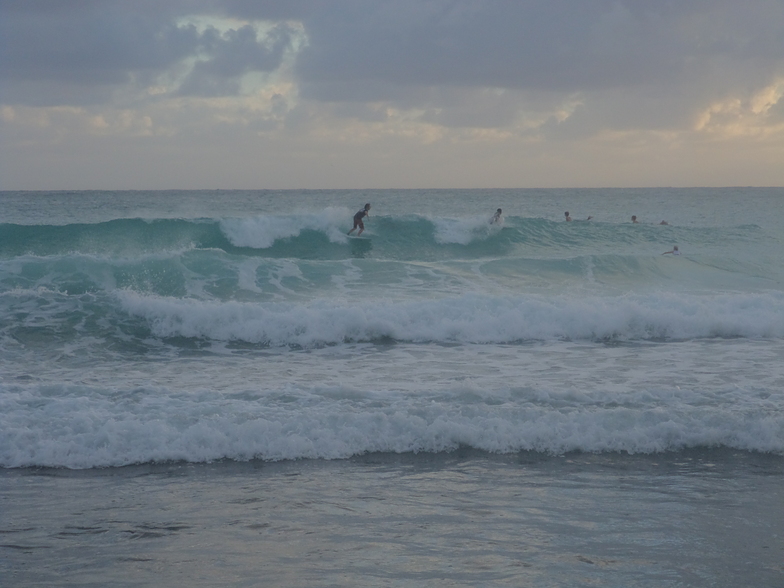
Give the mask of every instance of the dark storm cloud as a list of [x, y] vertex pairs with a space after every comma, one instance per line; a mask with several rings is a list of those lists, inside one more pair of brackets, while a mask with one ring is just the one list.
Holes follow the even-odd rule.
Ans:
[[595, 128], [585, 117], [603, 125], [664, 127], [686, 122], [701, 105], [723, 95], [748, 93], [784, 75], [784, 3], [780, 0], [752, 0], [742, 3], [731, 0], [594, 0], [577, 2], [570, 0], [344, 0], [282, 3], [227, 0], [220, 4], [227, 13], [248, 18], [290, 18], [302, 21], [309, 43], [298, 57], [296, 70], [301, 98], [323, 102], [364, 104], [381, 101], [400, 109], [417, 108], [426, 111], [422, 119], [447, 126], [504, 126], [516, 117], [512, 97], [476, 99], [476, 88], [497, 88], [517, 92], [517, 106], [529, 100], [530, 94], [549, 94], [556, 102], [577, 93], [611, 100], [582, 109], [567, 124]]
[[[3, 78], [14, 80], [63, 80], [82, 83], [116, 83], [124, 81], [130, 72], [137, 71], [159, 70], [192, 53], [199, 46], [199, 36], [194, 27], [178, 27], [155, 12], [143, 12], [138, 5], [127, 8], [123, 5], [88, 2], [42, 3], [31, 1], [26, 11], [13, 2], [11, 8], [6, 1], [1, 4], [0, 35], [3, 39], [0, 72]], [[69, 6], [72, 10], [63, 10], [63, 6]], [[51, 10], [44, 10], [44, 6], [51, 6]]]
[[[689, 0], [407, 0], [134, 0], [0, 0], [0, 90], [4, 102], [63, 104], [108, 100], [112, 89], [133, 79], [139, 85], [173, 70], [187, 58], [199, 58], [179, 89], [179, 95], [215, 96], [237, 94], [242, 76], [251, 71], [273, 71], [279, 66], [295, 32], [285, 21], [300, 21], [308, 42], [296, 59], [295, 76], [301, 98], [325, 102], [388, 102], [398, 108], [433, 108], [428, 119], [446, 124], [502, 124], [514, 117], [514, 108], [504, 99], [475, 100], [475, 96], [457, 97], [453, 92], [492, 88], [523, 92], [575, 93], [649, 87], [665, 95], [672, 92], [711, 95], [739, 87], [755, 88], [784, 73], [784, 3], [780, 0]], [[240, 25], [229, 31], [180, 24], [186, 16], [229, 17], [278, 23], [271, 36], [262, 38], [254, 27]]]
[[654, 60], [646, 50], [646, 37], [657, 33], [656, 28], [634, 19], [625, 9], [617, 8], [617, 15], [603, 2], [579, 3], [554, 0], [547, 3], [464, 3], [440, 2], [372, 5], [348, 15], [335, 10], [319, 13], [317, 27], [307, 27], [312, 48], [299, 61], [303, 78], [312, 83], [339, 80], [381, 79], [401, 84], [426, 85], [493, 86], [497, 87], [572, 90], [629, 82], [647, 75], [657, 75], [670, 65], [677, 49], [669, 42], [666, 51]]
[[155, 77], [189, 57], [199, 56], [200, 60], [179, 91], [188, 95], [220, 95], [236, 93], [239, 84], [238, 77], [250, 71], [271, 71], [279, 65], [283, 51], [289, 44], [291, 31], [285, 26], [276, 27], [270, 38], [260, 39], [253, 28], [246, 26], [222, 34], [212, 27], [200, 32], [194, 25], [177, 25], [178, 18], [190, 15], [193, 8], [209, 8], [210, 2], [55, 2], [32, 0], [24, 2], [4, 0], [0, 5], [0, 76], [3, 102], [41, 105], [93, 103], [108, 98], [114, 86], [128, 82], [133, 75], [139, 83], [150, 83]]
[[781, 63], [784, 9], [781, 2], [763, 1], [746, 4], [701, 1], [687, 2], [628, 0], [594, 0], [586, 3], [567, 0], [496, 2], [399, 0], [394, 2], [324, 2], [304, 16], [311, 47], [299, 59], [299, 71], [310, 97], [328, 96], [335, 99], [335, 82], [346, 83], [345, 100], [355, 95], [354, 84], [372, 80], [407, 85], [487, 86], [566, 92], [672, 81], [684, 74], [693, 61], [729, 57], [759, 62], [754, 65]]
[[204, 0], [209, 5], [209, 9], [219, 13], [240, 18], [258, 20], [292, 20], [301, 21], [310, 20], [324, 10], [330, 10], [331, 6], [337, 7], [344, 1], [334, 2], [330, 0]]

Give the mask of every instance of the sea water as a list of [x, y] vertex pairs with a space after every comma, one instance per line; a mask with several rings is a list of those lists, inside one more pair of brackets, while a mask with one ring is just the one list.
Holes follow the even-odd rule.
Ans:
[[[783, 586], [784, 577], [784, 189], [727, 189], [54, 192], [2, 192], [0, 200], [0, 585], [476, 586]], [[348, 237], [352, 216], [368, 201], [372, 207], [361, 238]], [[497, 207], [503, 210], [502, 223], [489, 223]]]

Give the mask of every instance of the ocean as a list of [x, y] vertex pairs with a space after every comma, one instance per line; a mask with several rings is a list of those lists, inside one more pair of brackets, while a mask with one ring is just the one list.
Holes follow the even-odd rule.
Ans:
[[[167, 191], [0, 192], [0, 586], [534, 586], [703, 587], [784, 586], [784, 188], [638, 189]], [[362, 237], [347, 236], [355, 211], [372, 205]], [[489, 222], [498, 207], [504, 212], [501, 223]]]

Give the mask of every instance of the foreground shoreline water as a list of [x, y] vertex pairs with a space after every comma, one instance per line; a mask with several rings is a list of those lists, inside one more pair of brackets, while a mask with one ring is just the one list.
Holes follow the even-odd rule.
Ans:
[[441, 454], [373, 454], [332, 461], [241, 462], [148, 464], [118, 468], [79, 470], [29, 468], [0, 471], [0, 500], [17, 506], [4, 514], [0, 528], [0, 574], [9, 586], [83, 585], [143, 586], [426, 586], [715, 586], [777, 586], [784, 578], [784, 520], [774, 516], [784, 502], [784, 457], [722, 449], [643, 455], [572, 453], [555, 457], [530, 452], [501, 456], [463, 449]]

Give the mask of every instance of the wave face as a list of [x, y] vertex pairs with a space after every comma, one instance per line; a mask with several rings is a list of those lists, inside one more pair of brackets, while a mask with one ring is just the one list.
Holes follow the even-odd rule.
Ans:
[[[784, 453], [784, 424], [778, 361], [754, 367], [751, 354], [781, 349], [784, 338], [784, 259], [780, 226], [763, 212], [784, 196], [778, 192], [678, 191], [623, 194], [565, 191], [237, 193], [1, 194], [5, 223], [0, 226], [0, 336], [3, 382], [0, 411], [0, 465], [88, 467], [166, 460], [337, 458], [372, 451], [440, 451], [464, 445], [492, 451], [665, 451], [706, 444]], [[644, 210], [653, 201], [679, 213], [683, 222], [634, 224], [616, 217], [619, 206]], [[592, 364], [576, 393], [574, 376], [543, 374], [538, 364], [560, 373], [559, 358], [572, 357], [575, 346]], [[644, 354], [644, 383], [612, 364], [612, 353]], [[362, 237], [347, 237], [355, 202], [375, 201]], [[567, 223], [560, 220], [565, 203], [592, 207], [593, 221]], [[371, 357], [385, 366], [383, 384], [357, 373]], [[715, 380], [694, 379], [694, 371], [724, 355]], [[487, 202], [490, 195], [505, 208], [503, 223], [490, 225]], [[679, 243], [681, 256], [661, 255]]]
[[25, 316], [7, 326], [6, 336], [35, 327], [65, 337], [145, 337], [235, 341], [261, 345], [306, 347], [383, 339], [406, 342], [509, 343], [534, 340], [652, 340], [709, 337], [784, 337], [784, 305], [780, 289], [780, 267], [707, 254], [664, 257], [658, 253], [673, 240], [699, 242], [703, 249], [728, 241], [762, 247], [765, 237], [756, 225], [709, 229], [646, 228], [582, 223], [579, 227], [542, 219], [507, 218], [503, 227], [491, 225], [482, 217], [459, 219], [410, 216], [374, 218], [370, 236], [357, 239], [346, 236], [347, 211], [330, 207], [317, 213], [225, 219], [159, 220], [125, 219], [79, 225], [3, 225], [0, 246], [2, 298], [7, 316]]

